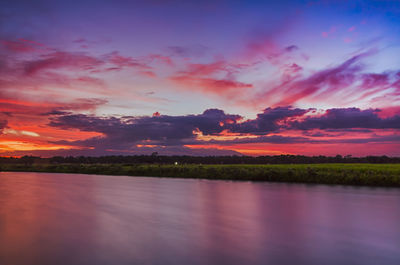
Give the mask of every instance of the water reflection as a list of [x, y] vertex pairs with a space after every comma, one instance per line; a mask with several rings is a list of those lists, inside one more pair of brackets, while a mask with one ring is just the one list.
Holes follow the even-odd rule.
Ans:
[[0, 264], [122, 264], [352, 264], [400, 264], [400, 191], [396, 189], [381, 189], [236, 182], [170, 179], [28, 173], [0, 173]]

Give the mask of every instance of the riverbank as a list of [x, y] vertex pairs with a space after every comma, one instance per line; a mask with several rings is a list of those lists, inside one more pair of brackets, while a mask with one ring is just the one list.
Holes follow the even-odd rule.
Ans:
[[34, 164], [30, 165], [16, 164], [1, 164], [0, 169], [2, 171], [43, 172], [58, 173], [75, 173], [109, 175], [146, 176], [161, 177], [207, 179], [255, 181], [287, 182], [300, 183], [327, 184], [373, 186], [400, 187], [400, 164], [316, 164], [274, 165], [196, 165], [192, 164], [184, 165], [148, 164]]

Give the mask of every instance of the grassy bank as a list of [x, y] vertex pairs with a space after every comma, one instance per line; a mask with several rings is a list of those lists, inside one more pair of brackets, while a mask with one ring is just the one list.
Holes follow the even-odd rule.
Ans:
[[52, 172], [61, 173], [76, 173], [110, 175], [147, 176], [182, 178], [213, 179], [284, 182], [349, 185], [378, 186], [400, 187], [400, 164], [307, 164], [285, 165], [193, 165], [195, 164], [181, 165], [143, 164], [34, 164], [30, 165], [16, 164], [1, 164], [0, 169], [4, 171]]

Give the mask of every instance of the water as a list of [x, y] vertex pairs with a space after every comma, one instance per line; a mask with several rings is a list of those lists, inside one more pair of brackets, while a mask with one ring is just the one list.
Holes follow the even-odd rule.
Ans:
[[36, 264], [40, 265], [113, 264], [117, 265], [134, 264], [203, 264], [208, 265], [241, 264], [364, 264], [400, 264], [400, 189], [311, 186], [305, 185], [152, 178], [82, 175], [74, 174], [28, 173], [4, 173], [0, 174], [0, 265]]

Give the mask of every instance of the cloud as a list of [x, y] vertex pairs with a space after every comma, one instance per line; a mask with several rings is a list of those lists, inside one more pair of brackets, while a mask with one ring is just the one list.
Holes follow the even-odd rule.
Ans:
[[41, 55], [39, 59], [24, 62], [24, 71], [26, 75], [33, 75], [39, 73], [43, 71], [48, 70], [63, 68], [75, 70], [95, 70], [99, 66], [104, 64], [104, 61], [94, 57], [81, 53], [77, 53], [61, 52], [59, 51], [44, 55]]
[[[268, 60], [272, 64], [279, 64], [294, 52], [299, 50], [298, 46], [293, 44], [286, 46], [282, 46], [279, 42], [280, 36], [281, 36], [291, 30], [295, 26], [298, 21], [298, 14], [293, 13], [289, 16], [284, 18], [280, 17], [278, 21], [274, 21], [277, 23], [267, 25], [263, 25], [263, 27], [259, 27], [253, 28], [246, 37], [244, 51], [244, 55], [246, 59], [262, 58]], [[293, 11], [286, 10], [290, 13]]]
[[0, 134], [2, 134], [4, 129], [6, 128], [8, 123], [7, 120], [0, 120]]
[[375, 73], [368, 73], [366, 74], [362, 74], [361, 77], [362, 82], [361, 86], [365, 89], [374, 88], [374, 87], [385, 86], [389, 84], [389, 74], [387, 73], [383, 73], [379, 74]]
[[190, 45], [186, 46], [170, 46], [166, 48], [167, 53], [171, 54], [173, 56], [186, 57], [198, 57], [206, 55], [209, 49], [208, 47], [201, 45]]
[[241, 116], [225, 114], [222, 110], [214, 109], [209, 109], [198, 115], [172, 116], [162, 115], [158, 115], [139, 117], [125, 117], [121, 118], [111, 117], [98, 117], [81, 114], [76, 114], [58, 115], [51, 118], [50, 126], [67, 130], [72, 129], [78, 129], [82, 131], [98, 132], [103, 134], [103, 137], [96, 137], [82, 141], [71, 143], [77, 145], [102, 147], [107, 146], [110, 148], [120, 147], [139, 143], [149, 145], [182, 145], [185, 140], [191, 140], [196, 138], [195, 132], [198, 131], [205, 135], [215, 135], [220, 133], [224, 130], [223, 123], [229, 121], [234, 121], [241, 118]]
[[[384, 90], [386, 96], [397, 98], [400, 94], [400, 82], [396, 71], [387, 71], [380, 73], [366, 72], [367, 66], [363, 61], [377, 53], [377, 49], [372, 48], [356, 54], [338, 64], [310, 72], [306, 62], [299, 58], [298, 52], [299, 48], [295, 45], [280, 47], [267, 37], [260, 37], [249, 44], [253, 55], [241, 59], [246, 63], [234, 63], [220, 59], [207, 63], [187, 63], [183, 71], [179, 71], [168, 78], [185, 89], [190, 88], [220, 97], [225, 100], [233, 100], [238, 104], [257, 109], [266, 105], [275, 106], [282, 106], [295, 105], [307, 103], [312, 105], [316, 102], [329, 102], [328, 97], [338, 101], [340, 96], [344, 98], [342, 106], [351, 106], [362, 102], [362, 106], [368, 103], [380, 107], [387, 99], [381, 97]], [[260, 77], [268, 79], [258, 79], [259, 71], [266, 66], [263, 56], [273, 65], [280, 74], [276, 80], [266, 77]], [[249, 81], [248, 76], [257, 77]]]
[[103, 99], [95, 98], [84, 98], [86, 99], [78, 98], [71, 102], [65, 102], [61, 101], [45, 102], [38, 102], [26, 100], [11, 99], [3, 96], [0, 100], [0, 111], [4, 111], [12, 115], [18, 114], [26, 116], [29, 115], [33, 115], [46, 116], [50, 113], [59, 113], [63, 114], [67, 111], [93, 111], [98, 107], [107, 103], [107, 100]]
[[[316, 96], [322, 91], [324, 91], [324, 97], [335, 92], [340, 91], [352, 85], [360, 79], [360, 74], [363, 69], [363, 66], [360, 62], [360, 60], [376, 52], [373, 50], [368, 51], [354, 56], [337, 66], [325, 69], [317, 72], [301, 80], [295, 79], [285, 79], [282, 83], [277, 86], [267, 90], [256, 96], [260, 102], [278, 93], [284, 95], [280, 101], [274, 104], [278, 106], [287, 105], [291, 105], [304, 98]], [[299, 71], [301, 70], [295, 67], [291, 70]]]
[[185, 71], [181, 71], [170, 77], [169, 79], [185, 88], [189, 87], [197, 89], [204, 92], [221, 96], [228, 99], [239, 97], [253, 87], [253, 84], [237, 81], [234, 74], [241, 69], [247, 67], [247, 65], [235, 64], [229, 64], [224, 61], [216, 61], [208, 64], [188, 64]]
[[27, 53], [36, 51], [36, 47], [24, 42], [18, 41], [0, 40], [0, 47], [4, 48], [5, 50], [9, 52], [22, 53]]
[[152, 71], [140, 71], [140, 75], [141, 74], [148, 77], [153, 78], [157, 77], [157, 75]]
[[[153, 67], [149, 64], [160, 62], [169, 66], [175, 65], [170, 57], [159, 54], [152, 54], [139, 58], [134, 58], [130, 56], [123, 56], [117, 51], [95, 57], [83, 52], [74, 52], [56, 51], [51, 53], [46, 52], [39, 55], [34, 59], [19, 62], [16, 60], [13, 64], [16, 68], [18, 64], [22, 65], [24, 75], [28, 76], [32, 76], [49, 71], [60, 69], [68, 70], [74, 72], [80, 72], [84, 71], [88, 73], [94, 73], [114, 71], [118, 71], [127, 68], [133, 68], [149, 74]], [[85, 77], [90, 78], [95, 79], [92, 77]]]
[[388, 135], [378, 136], [366, 138], [355, 138], [343, 139], [339, 139], [328, 141], [331, 143], [338, 143], [357, 144], [377, 143], [400, 143], [400, 135], [394, 134], [396, 135]]
[[282, 81], [286, 83], [291, 81], [300, 76], [301, 72], [303, 71], [303, 67], [295, 63], [291, 63], [293, 64], [287, 64], [282, 67], [281, 68], [283, 72], [282, 77]]
[[329, 30], [330, 31], [325, 31], [321, 33], [321, 36], [325, 38], [326, 38], [330, 37], [336, 33], [337, 29], [337, 27], [336, 26], [332, 26]]
[[338, 108], [327, 110], [324, 115], [317, 117], [308, 117], [301, 121], [295, 121], [290, 124], [291, 128], [294, 128], [302, 130], [319, 129], [342, 129], [357, 128], [380, 129], [400, 129], [400, 116], [398, 115], [386, 118], [381, 118], [378, 116], [379, 110], [374, 109], [361, 110], [357, 108]]
[[288, 52], [290, 52], [298, 50], [300, 48], [296, 45], [291, 45], [284, 48], [284, 50]]
[[[242, 116], [235, 114], [228, 114], [219, 109], [207, 109], [202, 114], [180, 115], [176, 116], [164, 115], [156, 112], [151, 116], [98, 116], [86, 114], [75, 114], [65, 110], [55, 110], [41, 115], [50, 119], [48, 126], [54, 130], [69, 132], [74, 130], [76, 134], [88, 135], [87, 136], [68, 140], [54, 140], [46, 143], [58, 146], [64, 146], [76, 149], [59, 153], [67, 153], [92, 155], [113, 154], [134, 154], [158, 152], [164, 154], [213, 154], [219, 154], [219, 149], [227, 151], [232, 150], [250, 152], [258, 148], [285, 145], [288, 149], [292, 144], [297, 146], [308, 144], [315, 145], [314, 149], [321, 145], [326, 145], [395, 143], [399, 142], [400, 116], [396, 115], [385, 117], [379, 117], [380, 110], [374, 109], [361, 110], [357, 108], [329, 109], [321, 114], [311, 109], [287, 107], [266, 108], [253, 119], [244, 120]], [[6, 130], [22, 131], [24, 129], [10, 128]], [[8, 123], [2, 122], [0, 128], [4, 128]], [[38, 131], [36, 135], [42, 135], [42, 131]], [[32, 126], [31, 132], [35, 130]]]
[[350, 26], [352, 27], [348, 28], [348, 32], [352, 32], [356, 30], [356, 26]]
[[54, 109], [54, 110], [73, 111], [93, 111], [99, 107], [108, 103], [108, 100], [100, 98], [78, 98], [73, 101], [75, 102], [64, 103], [60, 106]]
[[201, 145], [202, 144], [216, 144], [221, 145], [242, 144], [252, 144], [263, 143], [280, 144], [301, 143], [306, 143], [315, 142], [312, 139], [304, 137], [283, 136], [281, 135], [273, 135], [269, 136], [248, 137], [244, 138], [236, 138], [232, 140], [218, 140], [202, 141]]
[[384, 135], [378, 135], [370, 137], [359, 137], [361, 138], [348, 137], [332, 139], [320, 139], [317, 137], [326, 136], [325, 134], [321, 134], [316, 137], [282, 136], [282, 135], [260, 136], [256, 137], [236, 138], [232, 140], [221, 140], [199, 141], [199, 145], [222, 145], [220, 146], [228, 145], [259, 144], [266, 144], [264, 143], [273, 144], [347, 144], [377, 143], [381, 143], [400, 142], [400, 135], [396, 134]]
[[22, 130], [6, 129], [4, 129], [3, 132], [5, 134], [10, 134], [18, 136], [25, 136], [36, 137], [40, 137], [40, 135], [38, 133], [30, 131]]
[[43, 44], [35, 41], [21, 38], [17, 38], [19, 39], [0, 39], [0, 51], [3, 50], [7, 53], [22, 54], [34, 53], [41, 52], [47, 52], [51, 50]]
[[276, 108], [266, 108], [263, 113], [257, 114], [257, 119], [248, 120], [241, 123], [236, 123], [227, 125], [230, 131], [240, 133], [263, 134], [279, 130], [283, 126], [277, 123], [279, 122], [290, 118], [302, 116], [310, 110], [296, 108], [286, 107], [278, 107]]
[[147, 56], [151, 61], [156, 61], [161, 62], [169, 66], [174, 66], [173, 60], [168, 56], [163, 55], [159, 54], [151, 54]]
[[[198, 115], [170, 116], [156, 113], [152, 116], [102, 117], [81, 114], [57, 113], [51, 117], [50, 126], [66, 130], [75, 129], [91, 132], [97, 132], [103, 135], [84, 140], [73, 142], [57, 142], [61, 144], [70, 144], [80, 146], [110, 148], [133, 146], [139, 144], [144, 145], [167, 146], [191, 144], [204, 144], [204, 141], [197, 138], [199, 132], [204, 136], [224, 136], [223, 132], [246, 136], [233, 140], [226, 141], [216, 140], [206, 141], [210, 144], [219, 143], [223, 144], [242, 143], [286, 143], [315, 142], [315, 137], [328, 137], [332, 135], [320, 132], [320, 135], [306, 134], [307, 137], [280, 135], [268, 135], [272, 133], [277, 133], [300, 130], [312, 131], [316, 129], [325, 130], [345, 129], [341, 131], [346, 135], [346, 130], [365, 129], [400, 129], [400, 116], [394, 116], [386, 118], [380, 118], [377, 114], [380, 110], [361, 110], [356, 108], [338, 109], [330, 109], [320, 116], [310, 116], [311, 109], [304, 109], [288, 107], [278, 107], [276, 108], [267, 108], [254, 119], [245, 120], [239, 115], [227, 114], [223, 111], [218, 109], [209, 109]], [[369, 133], [369, 130], [363, 131], [358, 130], [359, 133]]]
[[75, 81], [81, 84], [93, 85], [94, 86], [99, 87], [103, 87], [105, 86], [105, 82], [102, 79], [88, 76], [81, 76], [75, 79], [70, 80], [72, 81]]
[[181, 75], [179, 76], [174, 76], [169, 79], [186, 87], [192, 87], [197, 88], [205, 92], [211, 93], [213, 94], [222, 95], [226, 98], [231, 98], [239, 96], [242, 91], [253, 87], [253, 85], [248, 83], [239, 82], [234, 80], [225, 79], [221, 79], [205, 78], [186, 75]]
[[224, 71], [225, 73], [227, 70], [227, 63], [223, 61], [216, 61], [211, 63], [205, 64], [189, 64], [187, 65], [187, 69], [184, 73], [188, 75], [199, 76], [206, 76], [220, 72]]
[[150, 67], [142, 61], [135, 58], [129, 56], [125, 56], [121, 55], [118, 51], [115, 51], [105, 56], [108, 63], [115, 65], [114, 66], [115, 70], [120, 70], [126, 67], [130, 67], [137, 68], [144, 70], [145, 69], [151, 69], [151, 67]]
[[[244, 63], [234, 63], [220, 59], [207, 63], [188, 63], [183, 71], [179, 71], [168, 78], [185, 89], [191, 88], [229, 100], [233, 100], [238, 104], [259, 108], [267, 104], [273, 106], [284, 106], [305, 103], [326, 102], [327, 98], [342, 95], [346, 96], [344, 105], [351, 106], [361, 101], [366, 103], [375, 100], [378, 107], [383, 100], [376, 97], [382, 91], [390, 92], [390, 87], [396, 88], [400, 86], [395, 72], [371, 73], [365, 72], [366, 67], [363, 60], [377, 53], [377, 49], [370, 49], [359, 53], [336, 65], [317, 71], [310, 72], [306, 64], [300, 57], [298, 46], [294, 45], [283, 47], [277, 45], [268, 35], [254, 37], [248, 44], [248, 55], [242, 58]], [[258, 72], [266, 66], [265, 60], [273, 64], [280, 73], [280, 79], [272, 80], [268, 77], [266, 80], [256, 79], [249, 81], [248, 76], [257, 77]], [[397, 97], [400, 92], [391, 91], [393, 97]]]

